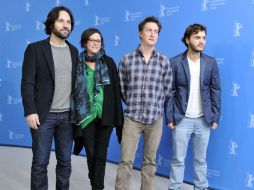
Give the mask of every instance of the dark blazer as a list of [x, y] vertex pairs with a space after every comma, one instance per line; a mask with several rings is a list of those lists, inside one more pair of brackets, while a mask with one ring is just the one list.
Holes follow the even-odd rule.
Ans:
[[[190, 89], [190, 74], [187, 57], [187, 51], [181, 54], [170, 59], [171, 64], [173, 73], [172, 96], [166, 101], [165, 106], [165, 111], [167, 124], [171, 123], [178, 124], [185, 115], [187, 107]], [[203, 112], [205, 118], [210, 127], [214, 121], [217, 125], [219, 122], [221, 111], [221, 93], [220, 80], [218, 68], [217, 64], [215, 59], [211, 57], [201, 53], [200, 64], [200, 83], [201, 97]]]
[[[105, 85], [104, 88], [103, 106], [102, 111], [102, 119], [100, 120], [100, 124], [107, 127], [116, 127], [116, 132], [119, 144], [121, 142], [123, 123], [124, 118], [123, 113], [121, 98], [119, 79], [118, 77], [117, 70], [114, 60], [110, 57], [106, 55], [104, 55], [102, 59], [104, 59], [103, 63], [104, 62], [107, 64], [110, 83], [109, 85]], [[82, 129], [78, 126], [77, 125], [74, 129], [74, 139], [75, 143], [74, 150], [74, 154], [77, 155], [79, 154], [83, 147], [83, 142], [82, 138], [83, 134]]]
[[[44, 121], [50, 110], [53, 99], [54, 92], [55, 86], [55, 75], [53, 57], [50, 44], [49, 38], [44, 40], [29, 44], [25, 51], [23, 65], [22, 69], [21, 92], [25, 116], [37, 113], [39, 116], [40, 124]], [[70, 49], [71, 56], [72, 62], [72, 87], [74, 83], [75, 72], [78, 59], [78, 50], [73, 45], [66, 41]]]
[[114, 60], [110, 57], [105, 55], [104, 57], [103, 55], [104, 62], [107, 64], [110, 82], [110, 85], [105, 85], [104, 88], [104, 99], [103, 103], [102, 120], [101, 124], [107, 126], [112, 126], [116, 127], [117, 132], [119, 129], [121, 132], [123, 125], [123, 112], [121, 99], [121, 95], [119, 79], [118, 77], [117, 70]]

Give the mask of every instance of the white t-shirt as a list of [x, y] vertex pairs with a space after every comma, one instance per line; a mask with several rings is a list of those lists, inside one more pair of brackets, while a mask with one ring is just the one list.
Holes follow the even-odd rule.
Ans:
[[187, 108], [185, 115], [187, 117], [192, 118], [196, 118], [202, 116], [203, 114], [202, 106], [200, 88], [200, 59], [196, 62], [194, 62], [187, 57], [190, 71], [190, 91]]

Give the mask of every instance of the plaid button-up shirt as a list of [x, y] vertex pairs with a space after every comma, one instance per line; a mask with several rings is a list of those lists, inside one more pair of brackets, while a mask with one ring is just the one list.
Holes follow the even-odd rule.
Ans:
[[171, 92], [172, 82], [172, 72], [169, 60], [168, 58], [155, 50], [147, 63], [146, 64], [145, 59], [141, 51], [137, 48], [136, 50], [124, 56], [121, 61], [119, 67], [119, 74], [122, 96], [123, 94], [123, 99], [126, 105], [125, 116], [129, 117], [135, 121], [140, 122], [146, 124], [150, 124], [157, 120], [163, 113], [164, 105], [164, 100], [169, 96]]

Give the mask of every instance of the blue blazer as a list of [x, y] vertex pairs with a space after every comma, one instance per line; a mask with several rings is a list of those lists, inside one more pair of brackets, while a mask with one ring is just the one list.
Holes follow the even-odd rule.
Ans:
[[[167, 124], [171, 123], [178, 124], [185, 115], [187, 107], [190, 90], [190, 74], [188, 62], [187, 57], [187, 51], [170, 59], [171, 64], [173, 72], [172, 94], [169, 99], [166, 100], [165, 105], [165, 110], [166, 120]], [[200, 83], [201, 97], [203, 112], [205, 118], [207, 122], [210, 127], [214, 122], [219, 124], [220, 117], [221, 113], [221, 90], [219, 73], [217, 64], [215, 59], [211, 57], [201, 53], [200, 64]]]

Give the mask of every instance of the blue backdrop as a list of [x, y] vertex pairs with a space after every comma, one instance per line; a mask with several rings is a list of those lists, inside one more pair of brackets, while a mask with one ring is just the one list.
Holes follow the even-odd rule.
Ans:
[[[212, 132], [208, 152], [208, 177], [211, 187], [228, 190], [244, 190], [254, 189], [254, 154], [250, 147], [254, 147], [254, 104], [253, 100], [254, 94], [254, 29], [253, 25], [254, 11], [254, 0], [246, 0], [242, 1], [236, 0], [197, 0], [193, 1], [173, 0], [139, 0], [131, 0], [125, 1], [109, 0], [105, 1], [97, 0], [47, 0], [43, 1], [29, 0], [2, 0], [0, 8], [1, 15], [0, 20], [0, 107], [0, 144], [31, 147], [31, 139], [29, 131], [24, 119], [20, 91], [21, 70], [24, 51], [28, 43], [40, 40], [47, 37], [44, 32], [44, 27], [43, 23], [49, 10], [56, 5], [65, 5], [73, 11], [75, 18], [75, 28], [69, 39], [73, 43], [78, 47], [81, 33], [85, 29], [89, 27], [98, 27], [104, 35], [107, 53], [114, 58], [117, 64], [123, 55], [137, 47], [139, 42], [137, 25], [144, 17], [152, 15], [160, 18], [163, 28], [156, 48], [169, 57], [175, 56], [186, 49], [180, 40], [186, 27], [195, 22], [201, 23], [207, 26], [208, 30], [206, 53], [215, 57], [219, 65], [222, 85], [222, 114], [221, 123], [218, 129]], [[171, 131], [164, 126], [163, 136], [157, 156], [158, 173], [165, 176], [169, 176], [169, 168], [172, 152]], [[120, 148], [114, 133], [111, 139], [109, 150], [108, 161], [119, 162]], [[193, 181], [192, 175], [191, 148], [187, 159], [185, 180], [189, 182]], [[142, 160], [142, 139], [136, 155], [135, 167], [140, 167]]]

